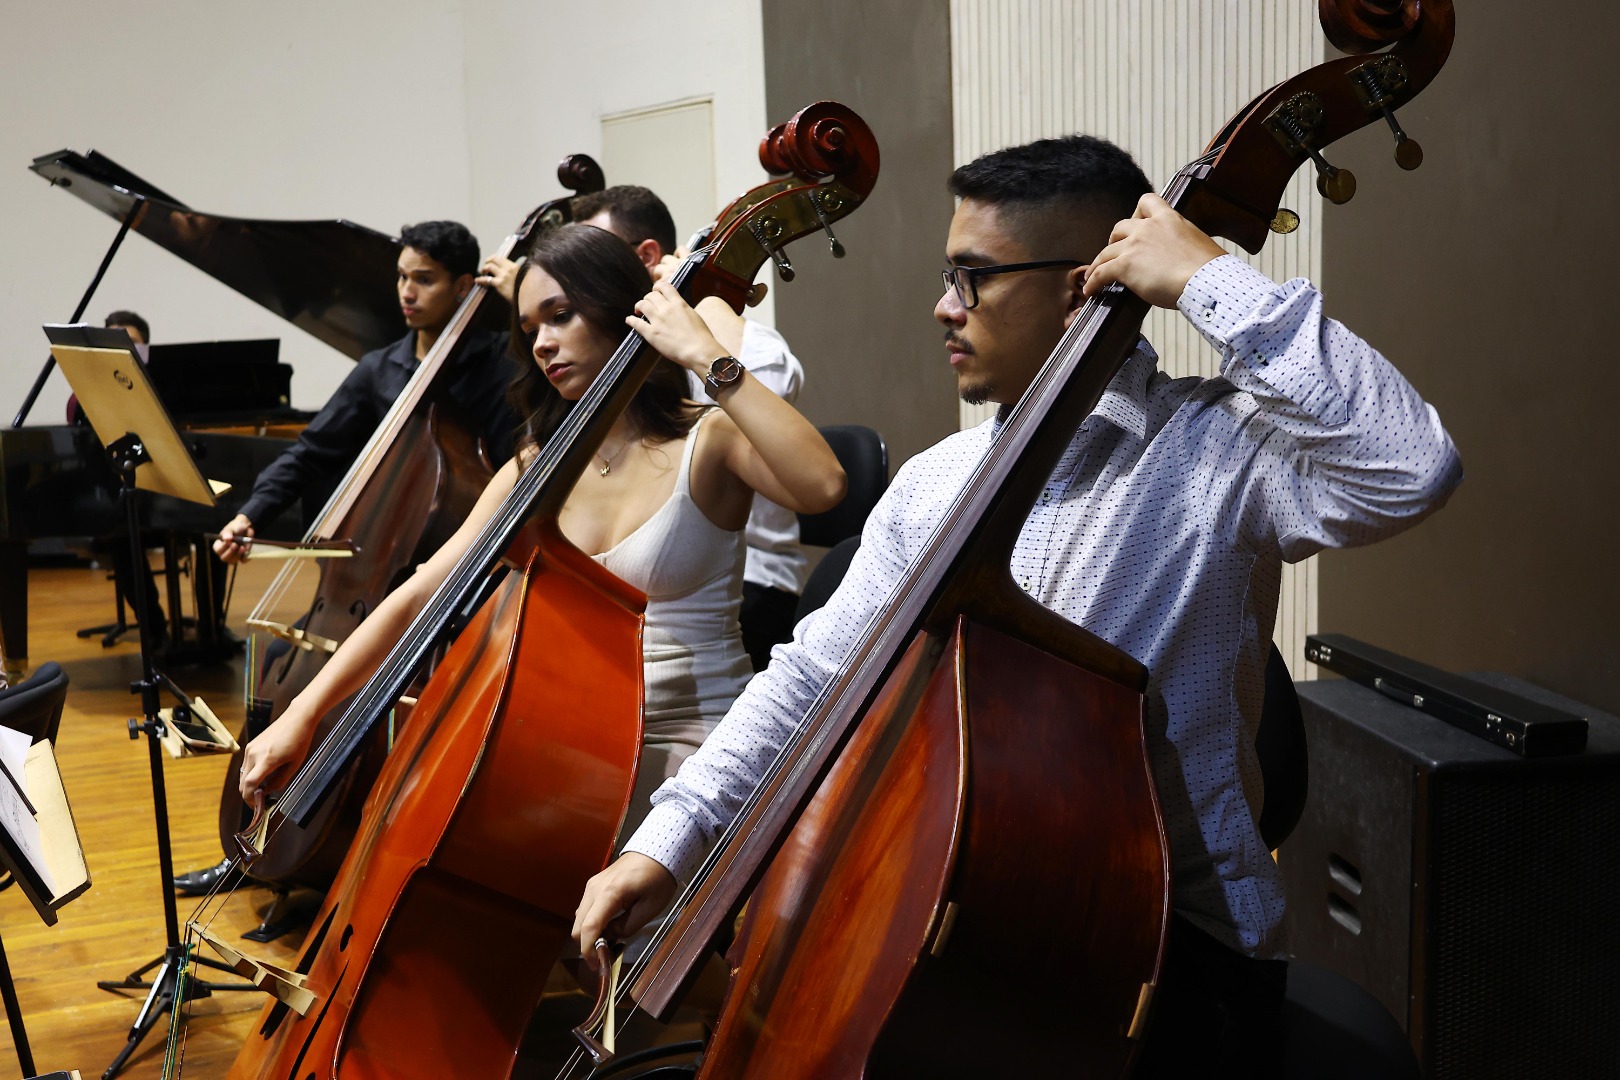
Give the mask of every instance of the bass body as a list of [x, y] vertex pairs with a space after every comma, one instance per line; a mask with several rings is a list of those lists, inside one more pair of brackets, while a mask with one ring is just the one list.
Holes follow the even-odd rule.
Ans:
[[946, 635], [919, 635], [887, 682], [750, 899], [742, 935], [732, 949], [733, 983], [700, 1077], [771, 1080], [1041, 1074], [1057, 1059], [1076, 1063], [1076, 1075], [1121, 1076], [1134, 1053], [1133, 1027], [1147, 1016], [1143, 988], [1155, 982], [1169, 908], [1167, 848], [1145, 747], [1140, 692], [987, 626], [962, 618]]
[[460, 635], [430, 679], [365, 804], [358, 835], [325, 901], [298, 967], [318, 1001], [305, 1017], [271, 1001], [228, 1074], [234, 1079], [506, 1077], [549, 971], [568, 936], [574, 906], [587, 878], [606, 864], [633, 791], [641, 739], [641, 597], [553, 532], [544, 538], [521, 574], [510, 573]]
[[[410, 418], [390, 446], [333, 536], [351, 541], [357, 552], [352, 558], [323, 561], [316, 593], [299, 630], [308, 647], [296, 645], [265, 663], [250, 706], [245, 743], [262, 731], [319, 673], [331, 653], [319, 643], [345, 641], [372, 609], [444, 543], [466, 517], [495, 470], [486, 446], [449, 408], [431, 403]], [[360, 811], [388, 753], [388, 729], [380, 726], [307, 826], [285, 823], [251, 869], [254, 880], [281, 888], [301, 886], [324, 890], [331, 884], [359, 825]], [[251, 815], [236, 784], [242, 756], [239, 749], [226, 775], [219, 816], [220, 839], [228, 851]], [[322, 718], [315, 739], [323, 740], [343, 713], [341, 705]]]

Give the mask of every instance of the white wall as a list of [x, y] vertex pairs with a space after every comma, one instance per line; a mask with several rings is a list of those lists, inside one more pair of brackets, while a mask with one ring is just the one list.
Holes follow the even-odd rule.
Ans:
[[[766, 129], [760, 0], [712, 0], [700, 5], [660, 3], [653, 0], [615, 0], [610, 4], [552, 5], [523, 0], [486, 0], [466, 5], [463, 32], [469, 59], [466, 75], [470, 158], [474, 163], [471, 224], [490, 245], [518, 225], [533, 206], [557, 194], [556, 165], [566, 154], [582, 152], [602, 160], [602, 117], [685, 99], [708, 98], [713, 101], [715, 178], [721, 204], [767, 178], [757, 163], [756, 146]], [[658, 176], [609, 176], [607, 184], [638, 183], [659, 190]], [[751, 314], [769, 321], [768, 305]]]
[[[0, 419], [8, 424], [46, 354], [39, 324], [68, 318], [117, 230], [116, 222], [26, 170], [32, 157], [60, 149], [98, 150], [199, 210], [249, 218], [347, 218], [390, 233], [409, 220], [467, 215], [469, 187], [459, 4], [360, 0], [337, 4], [290, 0], [271, 5], [175, 0], [147, 7], [102, 0], [84, 0], [70, 5], [8, 5], [0, 33], [0, 232], [5, 238], [0, 290]], [[112, 308], [133, 308], [150, 320], [156, 341], [271, 336], [283, 338], [283, 358], [295, 365], [294, 403], [317, 408], [351, 366], [341, 355], [135, 234], [127, 239], [84, 317], [97, 323]], [[29, 422], [60, 422], [68, 390], [56, 372]]]
[[[26, 170], [32, 157], [61, 149], [101, 152], [201, 211], [262, 218], [347, 218], [386, 232], [428, 217], [463, 220], [491, 250], [536, 203], [559, 194], [555, 165], [568, 152], [600, 153], [600, 116], [667, 101], [708, 95], [714, 99], [717, 183], [724, 199], [763, 178], [753, 152], [765, 125], [758, 0], [724, 0], [696, 8], [638, 1], [554, 9], [549, 3], [451, 0], [286, 0], [272, 5], [176, 0], [138, 6], [104, 0], [81, 0], [71, 5], [7, 4], [0, 16], [0, 420], [9, 423], [47, 352], [39, 324], [68, 318], [117, 229], [115, 222]], [[347, 359], [138, 236], [130, 236], [84, 317], [97, 322], [112, 308], [132, 308], [148, 318], [158, 341], [275, 336], [295, 370], [294, 403], [317, 408], [351, 367]], [[59, 422], [68, 391], [56, 372], [29, 422]]]

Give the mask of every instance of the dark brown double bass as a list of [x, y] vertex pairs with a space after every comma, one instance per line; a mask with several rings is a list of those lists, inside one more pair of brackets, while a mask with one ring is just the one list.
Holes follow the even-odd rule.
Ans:
[[[487, 286], [473, 287], [307, 532], [306, 542], [348, 540], [353, 557], [322, 562], [311, 599], [302, 603], [301, 617], [289, 624], [273, 618], [281, 597], [294, 589], [299, 563], [285, 566], [249, 617], [249, 626], [287, 642], [286, 652], [249, 665], [248, 722], [242, 743], [264, 729], [318, 674], [327, 659], [378, 603], [448, 539], [470, 510], [496, 467], [482, 441], [438, 396], [451, 358], [464, 332], [487, 314]], [[362, 804], [388, 752], [387, 730], [380, 727], [306, 827], [283, 827], [254, 864], [251, 876], [262, 883], [284, 888], [297, 885], [324, 889], [331, 883], [357, 828]], [[541, 204], [497, 250], [507, 257], [539, 230], [568, 222], [570, 198], [604, 189], [603, 171], [588, 155], [574, 154], [560, 162], [557, 179], [574, 194]], [[219, 815], [221, 841], [229, 852], [248, 818], [236, 782], [242, 759], [240, 750], [227, 768]], [[335, 709], [317, 727], [317, 740], [324, 737], [343, 712]], [[267, 937], [276, 933], [271, 915], [261, 933]]]
[[[641, 612], [644, 598], [563, 539], [556, 516], [611, 425], [660, 357], [632, 332], [519, 477], [512, 492], [284, 793], [242, 841], [249, 849], [286, 822], [304, 821], [458, 615], [502, 564], [516, 564], [472, 617], [434, 671], [365, 805], [359, 832], [319, 914], [297, 969], [315, 1000], [301, 1015], [279, 1001], [268, 1005], [229, 1074], [234, 1078], [499, 1077], [509, 1075], [526, 1022], [564, 942], [584, 881], [606, 864], [630, 800], [641, 743]], [[754, 190], [671, 279], [689, 300], [716, 294], [740, 309], [762, 264], [783, 261], [782, 247], [851, 213], [875, 184], [878, 149], [864, 123], [844, 107], [824, 102], [803, 109], [761, 149], [762, 164], [797, 177]]]
[[[1009, 574], [1012, 546], [1062, 452], [1134, 346], [1146, 305], [1116, 285], [1086, 304], [886, 604], [682, 898], [670, 923], [628, 977], [629, 997], [662, 1018], [746, 899], [747, 919], [731, 954], [731, 988], [698, 1074], [703, 1080], [1059, 1075], [1113, 1078], [1132, 1067], [1163, 961], [1170, 896], [1170, 862], [1141, 726], [1147, 671], [1130, 657], [1026, 597]], [[1397, 134], [1397, 161], [1411, 168], [1416, 150], [1394, 122], [1394, 112], [1428, 84], [1448, 55], [1454, 29], [1450, 2], [1323, 1], [1324, 23], [1334, 44], [1348, 53], [1390, 52], [1332, 60], [1265, 92], [1227, 125], [1203, 156], [1171, 181], [1165, 198], [1204, 230], [1258, 251], [1270, 226], [1292, 227], [1277, 205], [1288, 179], [1307, 159], [1316, 162], [1321, 193], [1339, 203], [1353, 193], [1353, 178], [1323, 161], [1321, 148], [1384, 116]]]

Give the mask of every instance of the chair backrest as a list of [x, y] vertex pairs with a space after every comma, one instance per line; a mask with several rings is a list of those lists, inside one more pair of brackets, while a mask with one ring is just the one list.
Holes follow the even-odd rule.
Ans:
[[1260, 834], [1270, 850], [1278, 848], [1298, 824], [1304, 808], [1308, 786], [1308, 761], [1305, 729], [1297, 692], [1285, 662], [1276, 647], [1272, 644], [1265, 673], [1265, 693], [1255, 747], [1264, 786], [1264, 800], [1259, 822]]
[[867, 517], [889, 484], [889, 465], [886, 445], [881, 435], [873, 429], [858, 425], [836, 425], [819, 428], [848, 477], [848, 491], [843, 501], [831, 510], [818, 514], [799, 514], [801, 543], [831, 548], [847, 538], [859, 535]]
[[46, 662], [27, 680], [0, 692], [0, 724], [29, 734], [36, 743], [43, 740], [55, 741], [68, 688], [68, 676], [56, 662]]

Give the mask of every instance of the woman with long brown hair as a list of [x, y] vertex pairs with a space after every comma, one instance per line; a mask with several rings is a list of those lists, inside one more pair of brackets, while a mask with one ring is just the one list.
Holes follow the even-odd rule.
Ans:
[[[628, 324], [672, 363], [659, 364], [615, 423], [559, 514], [559, 526], [571, 542], [648, 596], [644, 637], [645, 731], [642, 766], [627, 828], [645, 816], [648, 795], [712, 729], [752, 673], [737, 627], [745, 548], [741, 533], [755, 492], [799, 512], [821, 512], [841, 500], [846, 480], [829, 447], [804, 417], [734, 364], [696, 313], [667, 282], [654, 286], [645, 267], [622, 240], [598, 228], [571, 224], [538, 237], [518, 274], [512, 347], [526, 358], [512, 395], [525, 422], [516, 456], [496, 474], [457, 533], [364, 621], [305, 690], [245, 751], [240, 785], [245, 799], [258, 789], [279, 790], [304, 761], [319, 718], [357, 691], [510, 493], [518, 476], [609, 360]], [[707, 378], [717, 409], [689, 400], [687, 369]]]

